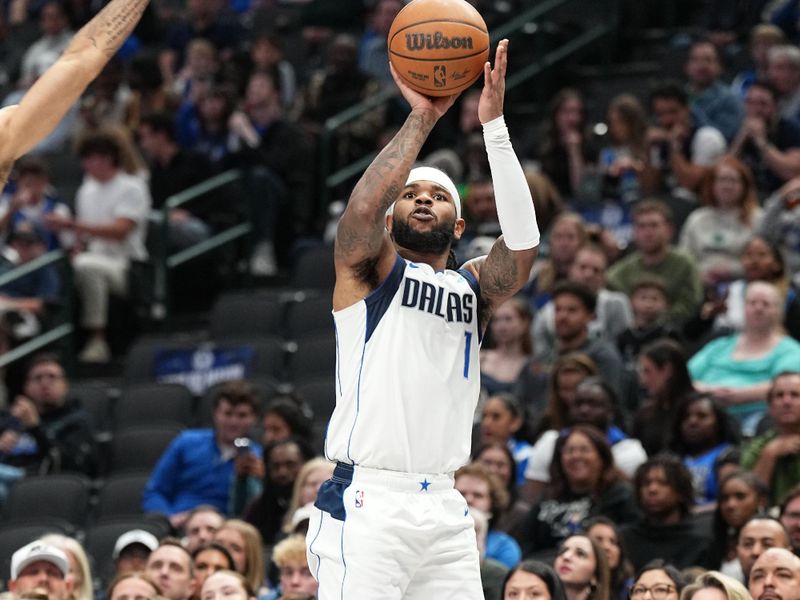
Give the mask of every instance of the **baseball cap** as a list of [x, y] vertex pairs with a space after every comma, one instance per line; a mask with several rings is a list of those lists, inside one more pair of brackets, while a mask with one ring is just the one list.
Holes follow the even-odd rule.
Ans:
[[21, 572], [29, 565], [38, 561], [43, 561], [48, 562], [56, 566], [62, 573], [66, 577], [69, 571], [69, 564], [66, 554], [61, 550], [53, 546], [37, 540], [26, 545], [19, 549], [12, 555], [11, 564], [11, 580], [16, 580]]
[[135, 529], [122, 534], [116, 541], [112, 554], [112, 559], [116, 560], [124, 549], [133, 544], [139, 544], [143, 545], [151, 551], [155, 550], [159, 544], [158, 539], [152, 534], [144, 530], [139, 529]]

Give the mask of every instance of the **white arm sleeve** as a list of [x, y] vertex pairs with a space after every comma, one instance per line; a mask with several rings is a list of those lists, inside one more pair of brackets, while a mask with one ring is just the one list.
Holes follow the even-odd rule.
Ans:
[[483, 125], [484, 139], [494, 187], [498, 217], [506, 246], [512, 250], [524, 250], [533, 248], [539, 244], [540, 235], [531, 194], [521, 165], [513, 149], [503, 115]]

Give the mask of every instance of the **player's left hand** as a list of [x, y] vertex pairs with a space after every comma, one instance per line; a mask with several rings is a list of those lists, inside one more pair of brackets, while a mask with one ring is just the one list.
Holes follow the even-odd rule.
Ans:
[[505, 81], [507, 66], [507, 58], [508, 40], [504, 39], [499, 42], [496, 52], [494, 70], [488, 61], [484, 64], [484, 85], [478, 106], [479, 119], [482, 124], [489, 122], [503, 115], [503, 109], [505, 89]]

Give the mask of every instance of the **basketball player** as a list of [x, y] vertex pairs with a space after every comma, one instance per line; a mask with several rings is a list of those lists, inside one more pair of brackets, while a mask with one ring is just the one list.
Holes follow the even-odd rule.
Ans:
[[521, 288], [536, 256], [539, 235], [532, 200], [502, 117], [508, 41], [502, 40], [497, 50], [494, 71], [486, 63], [479, 110], [497, 198], [497, 209], [504, 234], [485, 257], [478, 258], [457, 271], [447, 269], [450, 246], [465, 230], [457, 188], [445, 173], [428, 167], [411, 168], [424, 142], [439, 118], [454, 104], [455, 96], [429, 99], [407, 87], [393, 71], [394, 79], [412, 110], [401, 130], [376, 158], [355, 187], [338, 227], [335, 249], [336, 284], [332, 301], [337, 335], [337, 404], [327, 432], [325, 455], [338, 463], [332, 478], [320, 488], [307, 535], [309, 567], [319, 583], [319, 599], [483, 599], [476, 538], [466, 502], [453, 487], [453, 472], [469, 460], [471, 427], [479, 393], [479, 344], [492, 310]]
[[61, 57], [34, 84], [18, 104], [0, 110], [0, 190], [6, 182], [14, 161], [36, 145], [54, 130], [68, 109], [72, 106], [119, 48], [137, 24], [149, 0], [112, 0], [90, 21], [77, 33]]

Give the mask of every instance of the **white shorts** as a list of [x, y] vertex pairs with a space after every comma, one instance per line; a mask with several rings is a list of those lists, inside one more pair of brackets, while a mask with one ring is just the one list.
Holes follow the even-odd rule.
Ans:
[[435, 599], [483, 600], [478, 551], [473, 522], [464, 499], [454, 487], [452, 476], [403, 473], [367, 468], [338, 463], [332, 478], [321, 485], [310, 521], [307, 537], [308, 566], [319, 583], [318, 599], [323, 600], [364, 600]]

